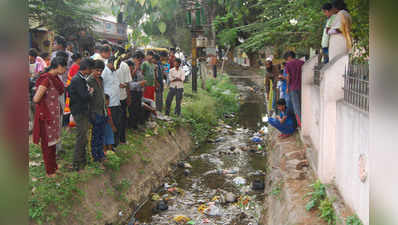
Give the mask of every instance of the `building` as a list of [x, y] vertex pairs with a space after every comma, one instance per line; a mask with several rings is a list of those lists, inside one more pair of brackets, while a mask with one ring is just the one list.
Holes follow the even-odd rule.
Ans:
[[118, 22], [115, 17], [109, 16], [105, 17], [95, 17], [95, 18], [98, 22], [99, 23], [95, 25], [94, 30], [94, 35], [95, 35], [97, 39], [105, 39], [109, 41], [114, 43], [125, 42], [128, 40], [127, 31], [127, 24], [123, 23], [118, 23]]

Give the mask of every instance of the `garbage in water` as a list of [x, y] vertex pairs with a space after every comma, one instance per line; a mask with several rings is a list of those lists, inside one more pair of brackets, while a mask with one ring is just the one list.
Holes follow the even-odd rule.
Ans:
[[255, 136], [253, 137], [252, 137], [251, 141], [255, 143], [261, 143], [263, 141], [262, 138]]
[[162, 200], [157, 202], [155, 211], [164, 211], [168, 209], [168, 205], [166, 201]]
[[178, 162], [177, 165], [178, 167], [183, 168], [192, 168], [192, 165], [188, 164], [190, 163], [184, 162]]
[[[257, 186], [255, 180], [264, 180], [264, 172], [266, 168], [266, 159], [264, 154], [265, 144], [263, 145], [268, 130], [262, 121], [263, 107], [257, 107], [263, 103], [253, 98], [264, 97], [251, 92], [243, 96], [242, 104], [245, 104], [236, 116], [233, 125], [220, 120], [219, 126], [213, 129], [215, 136], [208, 140], [208, 144], [201, 146], [190, 155], [188, 160], [181, 160], [178, 164], [176, 171], [165, 177], [163, 181], [163, 187], [159, 189], [158, 196], [150, 195], [156, 200], [148, 201], [133, 216], [143, 225], [156, 224], [205, 224], [258, 224], [263, 207], [264, 191], [253, 191], [262, 187], [262, 183]], [[234, 114], [224, 116], [224, 118], [233, 118]], [[248, 150], [252, 150], [255, 154], [250, 154]], [[163, 211], [160, 209], [165, 209], [167, 204], [168, 209]], [[159, 210], [154, 213], [153, 208]], [[253, 141], [252, 137], [259, 138]]]
[[173, 220], [178, 223], [186, 223], [190, 221], [191, 219], [188, 217], [184, 215], [178, 215], [174, 217]]
[[268, 121], [268, 116], [266, 115], [262, 117], [262, 121], [263, 123], [267, 123]]
[[189, 169], [185, 169], [184, 171], [184, 175], [187, 176], [188, 176], [192, 173], [191, 172]]
[[260, 131], [261, 132], [265, 134], [268, 134], [268, 127], [264, 126], [263, 126]]
[[236, 197], [233, 193], [229, 192], [228, 191], [225, 195], [225, 202], [228, 203], [232, 203], [236, 201]]
[[265, 187], [264, 182], [265, 181], [260, 180], [256, 180], [254, 181], [253, 181], [252, 185], [252, 189], [257, 191], [258, 190], [264, 190]]
[[152, 200], [155, 201], [157, 201], [161, 199], [161, 197], [157, 194], [153, 194], [152, 196]]
[[244, 185], [246, 182], [247, 181], [243, 178], [241, 177], [237, 177], [233, 179], [233, 182], [237, 185]]
[[205, 214], [209, 216], [221, 216], [222, 214], [221, 209], [214, 205], [210, 205], [208, 209], [205, 210]]

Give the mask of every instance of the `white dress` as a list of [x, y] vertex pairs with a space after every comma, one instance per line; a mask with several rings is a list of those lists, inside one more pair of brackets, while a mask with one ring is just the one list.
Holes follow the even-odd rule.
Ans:
[[[347, 54], [349, 50], [346, 39], [342, 33], [337, 33], [339, 34], [334, 34], [330, 35], [329, 46], [329, 56], [330, 60], [331, 60], [338, 55], [343, 54]], [[337, 29], [341, 30], [343, 17], [344, 17], [348, 20], [351, 21], [351, 17], [349, 13], [345, 10], [340, 10], [336, 15], [336, 16], [331, 26], [331, 29]]]

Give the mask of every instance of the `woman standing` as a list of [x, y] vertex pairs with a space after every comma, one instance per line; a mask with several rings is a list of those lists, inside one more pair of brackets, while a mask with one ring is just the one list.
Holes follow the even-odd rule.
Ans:
[[347, 9], [347, 7], [343, 0], [335, 0], [332, 4], [334, 9], [336, 13], [335, 17], [329, 30], [327, 31], [330, 36], [329, 45], [329, 56], [330, 60], [337, 56], [341, 54], [346, 54], [350, 52], [352, 47], [351, 28], [352, 20], [350, 15]]
[[36, 103], [36, 109], [34, 121], [33, 138], [34, 143], [38, 144], [40, 140], [43, 156], [46, 172], [48, 177], [54, 177], [55, 173], [58, 168], [56, 161], [56, 145], [60, 140], [60, 122], [61, 111], [59, 99], [59, 96], [63, 94], [64, 90], [64, 86], [58, 75], [64, 74], [66, 70], [67, 62], [64, 57], [55, 57], [48, 68], [41, 74], [36, 83], [37, 90], [33, 98], [33, 102]]

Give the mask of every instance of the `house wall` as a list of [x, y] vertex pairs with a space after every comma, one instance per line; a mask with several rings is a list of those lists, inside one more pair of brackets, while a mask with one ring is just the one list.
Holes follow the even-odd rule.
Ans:
[[[361, 111], [341, 101], [337, 101], [336, 146], [336, 177], [335, 182], [346, 203], [355, 211], [364, 224], [369, 224], [369, 182], [367, 176], [368, 167], [369, 139], [369, 119], [368, 114]], [[360, 173], [361, 166], [364, 166], [364, 173]], [[361, 182], [361, 175], [361, 174], [363, 179]]]

